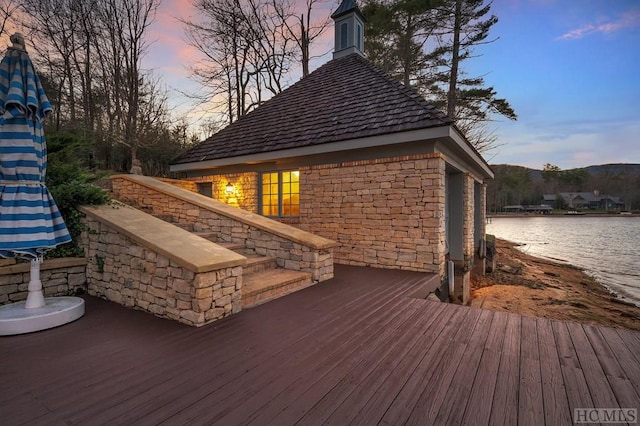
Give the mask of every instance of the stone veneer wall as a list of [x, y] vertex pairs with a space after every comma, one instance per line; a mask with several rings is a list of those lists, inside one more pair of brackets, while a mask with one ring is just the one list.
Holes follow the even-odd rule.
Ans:
[[88, 293], [130, 307], [146, 311], [158, 316], [178, 321], [193, 326], [200, 326], [241, 311], [242, 266], [226, 267], [208, 272], [197, 273], [179, 265], [167, 257], [141, 245], [106, 224], [88, 216], [83, 219], [87, 229], [82, 236], [82, 243], [85, 248], [89, 262], [87, 268]]
[[[321, 282], [333, 277], [333, 246], [325, 248], [315, 248], [228, 216], [219, 213], [119, 176], [113, 176], [112, 180], [115, 197], [121, 201], [144, 209], [159, 217], [170, 217], [172, 222], [186, 229], [198, 232], [214, 232], [218, 234], [219, 242], [229, 242], [243, 244], [247, 253], [275, 258], [278, 266], [287, 269], [310, 272], [314, 282]], [[276, 222], [260, 216], [259, 219], [263, 221]]]
[[[40, 266], [40, 279], [42, 283], [44, 297], [62, 296], [84, 292], [86, 287], [86, 279], [85, 268], [87, 263], [85, 258], [64, 258], [45, 260]], [[30, 278], [30, 263], [19, 263], [0, 267], [0, 304], [11, 303], [26, 300], [28, 292], [28, 285]]]
[[163, 182], [168, 183], [177, 187], [194, 192], [197, 192], [197, 187], [196, 182], [195, 182], [188, 180], [183, 180], [164, 178], [158, 177], [155, 179], [157, 179]]
[[334, 259], [338, 263], [430, 272], [445, 275], [445, 161], [440, 154], [423, 154], [419, 155], [304, 167], [300, 168], [301, 198], [300, 228], [339, 242], [339, 246], [334, 251]]
[[473, 176], [465, 172], [463, 179], [463, 243], [464, 265], [464, 271], [468, 270], [472, 268], [474, 262], [475, 248], [474, 236], [475, 218], [475, 208], [474, 210], [475, 198], [474, 192], [475, 186], [475, 182]]
[[[238, 207], [256, 214], [258, 213], [258, 175], [255, 171], [254, 172], [241, 173], [218, 175], [210, 175], [187, 179], [195, 183], [211, 182], [213, 186], [213, 198], [235, 207]], [[232, 195], [226, 192], [227, 183], [233, 183], [235, 191]], [[192, 191], [197, 192], [194, 188]]]

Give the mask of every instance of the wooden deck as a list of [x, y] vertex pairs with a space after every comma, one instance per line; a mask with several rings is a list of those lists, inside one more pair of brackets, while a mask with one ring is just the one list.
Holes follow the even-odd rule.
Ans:
[[86, 317], [66, 326], [34, 334], [0, 338], [0, 425], [196, 424], [255, 425], [321, 424], [453, 424], [559, 425], [572, 423], [573, 407], [636, 408], [640, 406], [640, 332], [560, 322], [439, 303], [409, 297], [425, 276], [415, 273], [337, 266], [335, 278], [203, 328], [192, 328], [88, 297]]

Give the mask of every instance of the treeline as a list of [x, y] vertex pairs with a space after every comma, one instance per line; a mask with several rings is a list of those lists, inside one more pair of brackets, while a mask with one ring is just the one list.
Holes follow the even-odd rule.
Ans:
[[601, 195], [606, 195], [620, 198], [625, 204], [626, 210], [640, 210], [640, 164], [611, 164], [564, 170], [552, 164], [546, 164], [542, 170], [533, 169], [512, 165], [492, 165], [495, 175], [495, 179], [487, 183], [487, 203], [489, 211], [498, 212], [503, 210], [505, 206], [514, 205], [537, 205], [543, 203], [543, 194], [558, 194], [564, 192], [592, 192], [596, 191]]
[[26, 33], [27, 49], [37, 68], [48, 97], [55, 107], [53, 116], [44, 123], [47, 136], [63, 135], [81, 145], [90, 144], [90, 149], [82, 151], [81, 163], [92, 169], [123, 171], [129, 170], [133, 158], [140, 158], [147, 174], [166, 174], [168, 161], [193, 141], [186, 119], [171, 117], [167, 91], [152, 72], [143, 68], [143, 58], [149, 46], [148, 27], [154, 22], [159, 0], [11, 0], [2, 2], [2, 41], [8, 41], [10, 28], [19, 28]]
[[[186, 117], [178, 116], [169, 105], [169, 94], [163, 82], [142, 64], [152, 42], [149, 31], [162, 0], [7, 0], [0, 2], [0, 36], [6, 41], [12, 28], [20, 28], [25, 34], [30, 55], [36, 64], [48, 95], [55, 107], [54, 117], [45, 123], [47, 135], [59, 134], [91, 149], [82, 151], [81, 163], [96, 170], [128, 171], [134, 159], [141, 160], [144, 174], [167, 175], [169, 162], [183, 150], [251, 111], [310, 71], [314, 43], [333, 26], [324, 0], [193, 0], [194, 16], [175, 23], [184, 27], [187, 41], [200, 53], [201, 60], [187, 65], [203, 89], [192, 97], [204, 114], [214, 118], [195, 130]], [[507, 100], [499, 97], [494, 87], [487, 86], [481, 76], [468, 76], [464, 66], [477, 54], [474, 50], [493, 41], [489, 34], [498, 18], [491, 13], [491, 3], [485, 0], [362, 0], [358, 3], [366, 18], [365, 51], [370, 59], [406, 85], [413, 87], [448, 113], [479, 150], [485, 151], [497, 145], [488, 124], [495, 114], [516, 120], [516, 115]], [[335, 0], [330, 10], [335, 10], [340, 2]]]

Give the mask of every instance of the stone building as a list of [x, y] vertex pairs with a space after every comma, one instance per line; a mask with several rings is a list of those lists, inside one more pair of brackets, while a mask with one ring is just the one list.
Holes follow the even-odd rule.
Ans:
[[365, 58], [363, 51], [363, 17], [353, 0], [344, 0], [332, 16], [335, 22], [335, 50], [333, 59], [256, 109], [182, 155], [173, 162], [171, 169], [184, 179], [195, 181], [199, 192], [230, 204], [292, 225], [338, 242], [333, 255], [336, 263], [421, 271], [439, 274], [443, 282], [447, 274], [447, 261], [452, 259], [466, 282], [475, 253], [484, 237], [485, 181], [494, 177], [491, 168], [448, 117], [416, 92], [396, 81]]

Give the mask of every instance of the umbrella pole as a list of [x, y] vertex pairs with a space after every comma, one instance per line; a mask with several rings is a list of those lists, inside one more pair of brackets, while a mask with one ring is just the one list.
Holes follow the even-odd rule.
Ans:
[[33, 309], [45, 307], [45, 302], [42, 290], [42, 284], [40, 280], [40, 265], [43, 260], [41, 256], [31, 259], [30, 276], [30, 280], [28, 286], [28, 291], [29, 291], [25, 305], [25, 309]]

